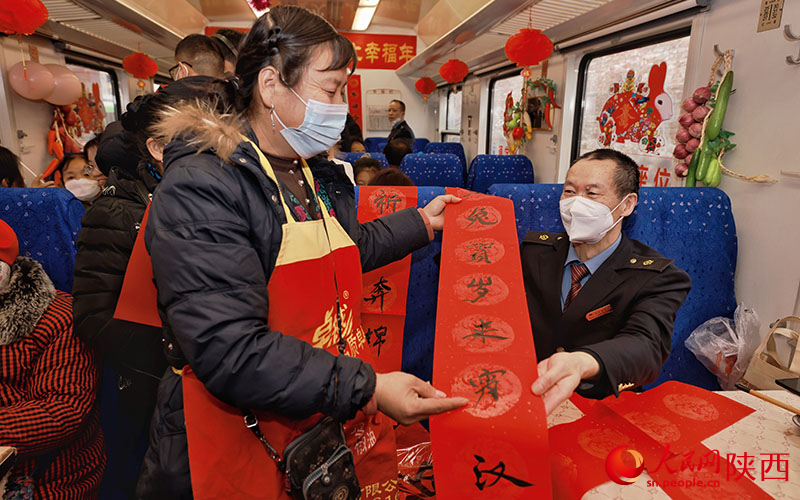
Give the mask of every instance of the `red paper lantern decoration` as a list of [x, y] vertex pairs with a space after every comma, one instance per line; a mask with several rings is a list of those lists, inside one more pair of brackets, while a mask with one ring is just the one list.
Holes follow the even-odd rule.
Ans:
[[148, 79], [154, 76], [158, 70], [158, 66], [156, 62], [144, 53], [137, 52], [128, 56], [123, 59], [123, 67], [128, 73], [132, 74], [135, 78], [144, 79]]
[[456, 59], [451, 59], [441, 66], [438, 73], [449, 83], [454, 84], [460, 82], [465, 78], [469, 71], [467, 64], [460, 60]]
[[42, 25], [47, 21], [49, 14], [47, 9], [40, 0], [15, 0], [0, 2], [0, 31], [7, 34], [28, 35], [32, 34]]
[[429, 94], [433, 92], [436, 88], [436, 83], [430, 77], [424, 77], [417, 80], [415, 84], [415, 88], [423, 95], [423, 99], [427, 100]]
[[265, 10], [270, 7], [270, 0], [249, 0], [250, 5], [255, 9], [258, 11], [262, 11]]
[[553, 42], [539, 30], [531, 29], [520, 29], [520, 32], [510, 37], [505, 44], [505, 54], [510, 61], [514, 62], [519, 66], [533, 66], [537, 65], [542, 61], [550, 57], [553, 51]]

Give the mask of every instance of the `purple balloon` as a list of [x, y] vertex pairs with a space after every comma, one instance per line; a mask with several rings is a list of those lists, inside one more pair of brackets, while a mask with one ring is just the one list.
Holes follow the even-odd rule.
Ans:
[[69, 105], [76, 101], [81, 97], [82, 91], [82, 84], [78, 77], [70, 70], [64, 66], [55, 64], [48, 64], [44, 66], [52, 73], [55, 83], [53, 90], [45, 98], [46, 101], [56, 105]]
[[27, 70], [27, 76], [22, 62], [13, 65], [9, 70], [9, 82], [11, 86], [18, 94], [27, 99], [34, 100], [42, 99], [48, 96], [55, 88], [55, 79], [52, 73], [44, 65], [31, 61], [26, 62]]

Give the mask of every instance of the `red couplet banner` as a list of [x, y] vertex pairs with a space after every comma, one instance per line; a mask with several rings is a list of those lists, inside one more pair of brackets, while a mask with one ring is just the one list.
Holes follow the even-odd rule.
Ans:
[[341, 33], [352, 42], [356, 50], [358, 58], [357, 69], [380, 69], [395, 70], [416, 55], [417, 45], [416, 37], [407, 35], [391, 35], [367, 33]]
[[348, 79], [347, 88], [348, 99], [347, 102], [350, 114], [361, 129], [364, 130], [363, 121], [363, 114], [361, 76], [359, 75], [353, 75]]
[[[411, 259], [410, 255], [401, 260], [363, 274], [362, 303], [361, 323], [372, 354], [373, 366], [377, 372], [399, 371], [401, 367], [403, 346], [403, 338]], [[400, 210], [417, 205], [417, 187], [364, 186], [359, 188], [358, 220], [363, 223]]]
[[537, 363], [524, 290], [513, 205], [510, 200], [448, 188], [447, 192], [462, 197], [462, 203], [449, 206], [445, 213], [444, 234], [439, 285], [433, 378], [434, 386], [452, 396], [464, 396], [471, 402], [462, 409], [431, 418], [431, 437], [437, 498], [441, 500], [458, 499], [527, 499], [552, 497], [548, 438], [545, 412], [541, 398], [533, 395], [530, 388], [537, 377]]

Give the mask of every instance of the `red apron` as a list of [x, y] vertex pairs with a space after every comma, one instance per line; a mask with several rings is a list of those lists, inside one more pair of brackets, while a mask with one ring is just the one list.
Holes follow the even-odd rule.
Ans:
[[[345, 354], [370, 362], [370, 354], [360, 320], [361, 282], [360, 254], [356, 246], [335, 218], [330, 216], [321, 200], [317, 197], [323, 218], [300, 223], [295, 221], [279, 190], [287, 221], [282, 227], [282, 241], [276, 264], [268, 284], [269, 306], [268, 323], [270, 328], [295, 337], [336, 355], [339, 336], [337, 321], [337, 293], [341, 308], [342, 330], [347, 346]], [[195, 499], [289, 499], [285, 489], [285, 477], [267, 453], [263, 445], [244, 424], [241, 410], [227, 405], [210, 394], [187, 367], [183, 372], [184, 401], [192, 486]], [[363, 500], [394, 500], [397, 492], [397, 466], [395, 441], [391, 419], [381, 414], [370, 416], [358, 412], [357, 416], [344, 424], [347, 443], [354, 455]], [[255, 411], [261, 430], [269, 443], [280, 452], [294, 439], [322, 418], [321, 413], [304, 420], [291, 420], [268, 411]], [[274, 172], [265, 156], [253, 145], [269, 178], [278, 184]], [[310, 170], [304, 161], [302, 171], [309, 186], [315, 186]]]

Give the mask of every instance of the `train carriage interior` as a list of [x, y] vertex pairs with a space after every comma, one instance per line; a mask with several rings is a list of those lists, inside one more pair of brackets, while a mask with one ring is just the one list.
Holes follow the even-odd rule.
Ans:
[[[378, 160], [377, 173], [396, 167], [414, 184], [420, 210], [437, 197], [461, 189], [512, 201], [518, 245], [529, 231], [551, 234], [565, 231], [559, 203], [570, 166], [583, 154], [605, 147], [627, 154], [637, 165], [640, 187], [635, 211], [621, 223], [623, 233], [655, 249], [690, 276], [692, 288], [675, 317], [671, 348], [657, 378], [635, 390], [645, 393], [667, 382], [679, 382], [711, 391], [729, 389], [684, 343], [699, 326], [716, 317], [733, 318], [739, 304], [757, 312], [754, 345], [765, 343], [776, 319], [800, 314], [800, 233], [795, 217], [800, 213], [800, 159], [795, 148], [800, 105], [800, 2], [793, 0], [21, 0], [0, 0], [0, 23], [4, 29], [17, 18], [6, 13], [38, 3], [46, 7], [46, 21], [27, 32], [0, 32], [0, 145], [18, 158], [24, 186], [0, 188], [0, 218], [16, 232], [20, 254], [39, 262], [58, 290], [71, 293], [83, 215], [88, 205], [64, 188], [70, 162], [59, 158], [82, 152], [83, 146], [119, 119], [133, 100], [172, 85], [174, 75], [192, 66], [176, 57], [176, 46], [190, 34], [213, 36], [226, 29], [245, 34], [259, 17], [278, 5], [300, 5], [323, 18], [352, 42], [358, 61], [342, 92], [349, 114], [360, 129], [359, 145], [342, 140], [330, 157], [357, 167], [365, 156]], [[423, 380], [436, 380], [437, 301], [451, 284], [439, 280], [445, 261], [442, 232], [437, 230], [431, 244], [413, 252], [408, 279], [401, 368]], [[395, 123], [389, 110], [398, 102], [413, 134], [400, 155], [392, 148]], [[703, 105], [708, 97], [719, 107], [727, 84], [727, 110], [715, 141], [709, 137], [716, 111]], [[360, 210], [366, 188], [358, 184], [354, 199]], [[790, 469], [800, 481], [796, 452]], [[709, 96], [692, 99], [707, 88]], [[730, 70], [736, 79], [724, 82]]]

